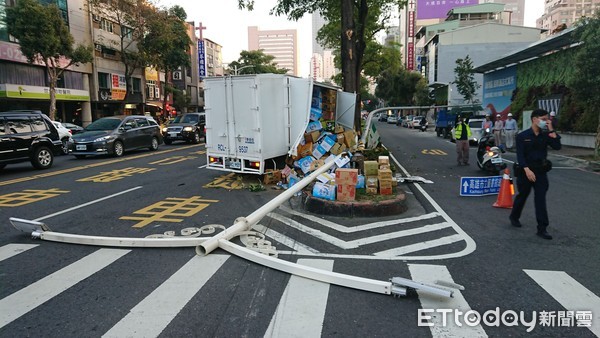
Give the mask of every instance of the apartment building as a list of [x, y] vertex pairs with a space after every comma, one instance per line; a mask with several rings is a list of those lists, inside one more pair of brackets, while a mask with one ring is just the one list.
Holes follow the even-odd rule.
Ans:
[[248, 29], [248, 50], [254, 51], [263, 50], [264, 54], [274, 56], [274, 62], [277, 63], [278, 67], [288, 69], [287, 74], [298, 76], [298, 39], [296, 30], [259, 30], [257, 26], [250, 26]]
[[557, 31], [560, 25], [563, 28], [571, 27], [576, 21], [583, 17], [592, 17], [600, 8], [600, 0], [545, 0], [545, 7], [544, 14], [540, 18], [536, 20], [536, 27], [547, 30], [545, 35], [550, 35]]
[[[34, 109], [49, 113], [49, 86], [45, 66], [40, 63], [29, 64], [27, 60], [22, 54], [15, 38], [8, 35], [4, 15], [0, 15], [0, 111], [15, 109]], [[90, 87], [92, 81], [92, 64], [85, 64], [78, 66], [72, 66], [64, 72], [57, 84], [56, 96], [57, 100], [57, 119], [67, 121], [91, 122]], [[69, 25], [71, 33], [77, 42], [91, 45], [91, 34], [86, 7], [82, 5], [80, 1], [70, 0], [68, 1], [55, 1], [65, 21]], [[16, 1], [12, 0], [0, 1], [0, 13], [5, 13], [6, 7], [15, 5]]]

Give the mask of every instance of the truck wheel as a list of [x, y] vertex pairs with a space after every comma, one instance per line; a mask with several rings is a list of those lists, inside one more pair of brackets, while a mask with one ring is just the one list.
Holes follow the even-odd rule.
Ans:
[[436, 133], [437, 137], [440, 137], [442, 133], [441, 132], [439, 128], [436, 128]]
[[444, 129], [443, 132], [443, 138], [445, 139], [449, 137], [449, 134], [447, 129]]
[[46, 169], [50, 168], [53, 162], [53, 156], [54, 158], [52, 151], [48, 147], [44, 146], [40, 146], [35, 149], [31, 158], [31, 162], [34, 167], [38, 169]]

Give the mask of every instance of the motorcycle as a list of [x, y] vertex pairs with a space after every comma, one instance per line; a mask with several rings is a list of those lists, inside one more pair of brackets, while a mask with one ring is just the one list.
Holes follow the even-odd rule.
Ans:
[[419, 125], [419, 129], [421, 132], [425, 132], [427, 128], [428, 124], [427, 122], [423, 123], [421, 122]]
[[477, 156], [477, 164], [479, 168], [494, 175], [497, 175], [507, 167], [502, 158], [501, 153], [506, 152], [500, 147], [495, 146], [495, 138], [488, 127], [484, 132], [478, 143]]

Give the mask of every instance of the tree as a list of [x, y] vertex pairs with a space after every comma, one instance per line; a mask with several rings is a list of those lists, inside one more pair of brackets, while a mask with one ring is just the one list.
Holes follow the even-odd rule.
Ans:
[[472, 104], [477, 91], [481, 86], [475, 81], [474, 76], [474, 69], [472, 61], [468, 55], [463, 59], [456, 59], [456, 66], [454, 69], [455, 77], [454, 84], [456, 84], [458, 92], [463, 96], [464, 100]]
[[49, 117], [55, 121], [56, 109], [56, 89], [57, 81], [69, 66], [92, 62], [92, 47], [81, 45], [74, 46], [74, 40], [56, 5], [43, 5], [34, 0], [18, 0], [16, 7], [7, 7], [6, 12], [6, 18], [8, 33], [18, 39], [21, 51], [30, 63], [36, 63], [45, 65], [48, 78], [50, 99]]
[[[132, 88], [132, 77], [136, 70], [145, 68], [149, 63], [148, 54], [139, 50], [138, 45], [141, 44], [147, 31], [147, 18], [155, 14], [156, 9], [145, 0], [88, 0], [91, 12], [99, 16], [102, 23], [111, 28], [113, 34], [97, 37], [103, 49], [106, 48], [116, 50], [120, 61], [124, 66], [125, 80], [127, 89]], [[125, 105], [128, 101], [130, 90], [126, 90], [121, 105], [121, 110], [123, 110]], [[117, 39], [110, 38], [116, 33]], [[113, 23], [116, 23], [117, 27], [113, 27]]]
[[[374, 39], [375, 32], [384, 28], [383, 21], [380, 16], [383, 13], [389, 13], [391, 8], [401, 8], [406, 4], [407, 0], [344, 0], [336, 1], [314, 0], [279, 0], [277, 6], [270, 11], [276, 15], [285, 15], [292, 20], [298, 20], [305, 14], [317, 12], [321, 13], [331, 24], [339, 22], [337, 34], [337, 39], [340, 52], [344, 91], [357, 93], [355, 116], [355, 128], [360, 129], [360, 88], [364, 57], [368, 42]], [[239, 8], [253, 9], [254, 0], [238, 0]]]
[[389, 106], [402, 106], [429, 105], [429, 92], [425, 81], [420, 73], [412, 72], [404, 69], [400, 69], [395, 71], [385, 71], [378, 77], [377, 81], [378, 85], [375, 92], [378, 97], [386, 101]]
[[600, 156], [600, 112], [598, 108], [600, 105], [600, 11], [597, 11], [594, 17], [590, 18], [584, 18], [577, 24], [578, 28], [573, 32], [575, 39], [583, 42], [577, 49], [575, 57], [572, 59], [574, 70], [573, 75], [568, 81], [568, 85], [572, 90], [577, 101], [581, 102], [584, 107], [584, 112], [581, 117], [579, 122], [593, 126], [596, 122], [596, 139], [594, 156], [597, 160]]
[[228, 66], [229, 73], [234, 75], [249, 74], [261, 74], [265, 73], [284, 74], [288, 72], [288, 69], [283, 68], [279, 68], [276, 62], [274, 62], [275, 56], [264, 54], [264, 50], [259, 50], [257, 51], [242, 51], [240, 54], [240, 58], [236, 61], [231, 62]]
[[[140, 51], [145, 54], [144, 59], [158, 70], [163, 71], [168, 76], [178, 69], [190, 67], [191, 62], [190, 57], [190, 46], [192, 42], [188, 35], [185, 20], [187, 16], [184, 9], [176, 5], [168, 9], [164, 9], [153, 13], [148, 13], [146, 20], [146, 32], [139, 46]], [[178, 104], [180, 108], [184, 103], [187, 108], [187, 99], [179, 99]], [[166, 89], [163, 101], [163, 107], [166, 107], [167, 101], [167, 91]], [[175, 95], [179, 90], [174, 89], [170, 91]]]

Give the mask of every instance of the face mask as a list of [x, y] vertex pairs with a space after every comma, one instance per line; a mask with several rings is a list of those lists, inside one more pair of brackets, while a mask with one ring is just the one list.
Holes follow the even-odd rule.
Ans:
[[546, 129], [546, 121], [544, 120], [539, 120], [537, 124], [540, 129]]

